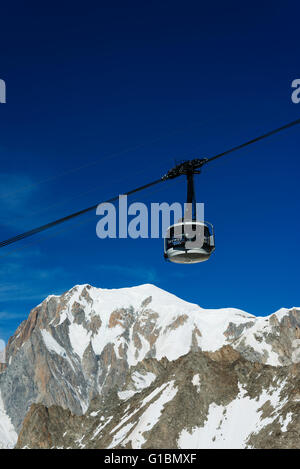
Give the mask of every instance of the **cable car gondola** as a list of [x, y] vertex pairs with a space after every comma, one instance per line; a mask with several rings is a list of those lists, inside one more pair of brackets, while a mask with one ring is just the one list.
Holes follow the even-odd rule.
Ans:
[[200, 221], [196, 219], [196, 202], [194, 186], [194, 174], [198, 172], [189, 164], [184, 163], [175, 168], [175, 174], [178, 170], [183, 174], [187, 174], [187, 209], [183, 219], [168, 228], [164, 241], [164, 258], [174, 263], [189, 264], [202, 262], [208, 260], [210, 256], [215, 249], [214, 228], [212, 224], [205, 221]]

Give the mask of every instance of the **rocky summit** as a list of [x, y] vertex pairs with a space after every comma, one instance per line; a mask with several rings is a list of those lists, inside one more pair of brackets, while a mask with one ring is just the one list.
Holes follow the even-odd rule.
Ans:
[[288, 448], [300, 448], [300, 308], [282, 309], [267, 317], [257, 317], [240, 310], [230, 308], [211, 310], [187, 302], [152, 285], [113, 290], [100, 289], [87, 285], [79, 285], [60, 296], [51, 295], [30, 312], [28, 319], [22, 323], [8, 343], [6, 351], [6, 366], [0, 369], [0, 448]]

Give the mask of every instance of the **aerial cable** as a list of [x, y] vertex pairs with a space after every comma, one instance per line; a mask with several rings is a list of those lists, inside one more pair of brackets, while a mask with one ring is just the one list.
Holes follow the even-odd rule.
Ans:
[[[9, 220], [10, 224], [26, 218], [41, 214], [41, 213], [45, 214], [45, 213], [50, 211], [55, 208], [60, 207], [79, 198], [81, 198], [97, 190], [99, 191], [99, 182], [97, 185], [84, 192], [78, 192], [74, 195], [59, 200], [51, 204], [38, 209], [38, 210], [28, 212], [14, 216], [14, 220]], [[130, 171], [131, 176], [139, 176], [149, 171], [150, 166], [148, 167], [144, 167], [136, 171]], [[123, 182], [124, 176], [119, 174], [118, 178], [110, 178], [109, 181], [110, 184]]]
[[196, 159], [184, 162], [179, 164], [173, 168], [164, 176], [164, 180], [171, 179], [175, 178], [181, 175], [186, 175], [190, 172], [195, 172], [206, 164], [219, 158], [243, 148], [273, 135], [296, 125], [300, 123], [300, 118], [287, 124], [253, 139], [232, 148], [209, 158]]
[[104, 154], [102, 158], [88, 162], [82, 165], [68, 169], [57, 174], [55, 174], [39, 181], [24, 185], [13, 191], [10, 191], [0, 195], [0, 199], [11, 197], [27, 189], [33, 188], [45, 183], [54, 181], [65, 176], [101, 163], [102, 164], [107, 161], [113, 159], [117, 157], [146, 147], [163, 141], [166, 137], [170, 137], [177, 134], [184, 132], [192, 126], [196, 125], [196, 123], [200, 127], [204, 127], [210, 124], [207, 122], [197, 121], [190, 122], [187, 126], [174, 129], [167, 132], [160, 136], [145, 142], [134, 145], [115, 152]]
[[[25, 232], [21, 234], [1, 242], [0, 243], [0, 248], [4, 247], [43, 231], [65, 222], [82, 215], [96, 209], [99, 204], [98, 202], [97, 204], [73, 213], [69, 215], [31, 230]], [[123, 194], [129, 196], [137, 192], [144, 190], [161, 182], [163, 182], [162, 178], [139, 187], [128, 192]], [[100, 203], [110, 203], [112, 203], [119, 199], [119, 195]]]
[[246, 142], [230, 149], [224, 152], [218, 154], [212, 157], [207, 159], [206, 163], [213, 161], [221, 157], [238, 150], [271, 136], [282, 131], [292, 127], [296, 125], [300, 124], [300, 119], [298, 119], [278, 128]]
[[[300, 119], [296, 120], [244, 143], [209, 158], [196, 159], [184, 162], [176, 166], [163, 176], [155, 181], [146, 184], [123, 194], [128, 196], [143, 190], [167, 180], [176, 178], [182, 175], [186, 175], [191, 172], [196, 172], [196, 170], [201, 168], [206, 164], [221, 157], [238, 150], [257, 142], [296, 125], [300, 123]], [[100, 203], [97, 204], [73, 213], [69, 215], [36, 228], [25, 232], [21, 234], [0, 242], [0, 248], [4, 247], [31, 236], [46, 230], [96, 209]], [[115, 196], [102, 203], [111, 203], [118, 200], [119, 196]]]
[[[73, 224], [68, 224], [62, 228], [58, 229], [47, 234], [43, 237], [38, 240], [31, 242], [25, 244], [20, 247], [11, 250], [2, 255], [0, 255], [0, 259], [7, 257], [15, 253], [31, 247], [37, 245], [41, 241], [51, 239], [58, 236], [63, 233], [72, 228], [84, 225], [94, 219], [94, 215], [90, 215], [89, 217], [83, 217], [85, 219], [77, 218]], [[155, 185], [154, 187], [147, 192], [147, 196], [151, 195], [158, 192], [162, 190], [162, 186]], [[132, 201], [132, 203], [139, 201], [141, 199], [135, 198]]]

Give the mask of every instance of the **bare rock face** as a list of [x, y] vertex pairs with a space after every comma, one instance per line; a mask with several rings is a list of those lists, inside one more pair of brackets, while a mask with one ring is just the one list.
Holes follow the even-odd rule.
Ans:
[[17, 448], [128, 448], [299, 448], [300, 424], [300, 403], [295, 397], [295, 391], [300, 388], [299, 366], [277, 368], [247, 361], [229, 346], [220, 353], [191, 352], [172, 362], [164, 360], [146, 359], [131, 371], [126, 388], [137, 378], [147, 380], [147, 374], [154, 373], [157, 377], [150, 385], [138, 392], [130, 393], [119, 392], [117, 387], [111, 388], [111, 394], [104, 399], [95, 399], [85, 416], [76, 416], [58, 406], [47, 407], [40, 405], [32, 406], [25, 420], [18, 439]]
[[[268, 424], [286, 429], [295, 424], [294, 411], [300, 391], [297, 383], [300, 359], [300, 309], [283, 309], [268, 317], [258, 318], [237, 309], [206, 310], [182, 300], [152, 285], [116, 290], [104, 290], [85, 285], [75, 287], [61, 296], [51, 296], [31, 311], [27, 320], [22, 323], [9, 341], [6, 352], [7, 366], [0, 370], [0, 439], [4, 447], [11, 446], [12, 437], [11, 424], [19, 435], [18, 447], [119, 447], [176, 447], [231, 444], [257, 446], [275, 440], [266, 433], [263, 442], [259, 435]], [[221, 412], [243, 414], [243, 409], [238, 406], [249, 406], [249, 413], [264, 424], [250, 441], [250, 433], [245, 429], [243, 442], [220, 437], [232, 429]], [[215, 428], [213, 443], [205, 439], [203, 429], [208, 425]], [[5, 428], [10, 428], [10, 439], [5, 440]], [[147, 423], [147, 429], [138, 425], [140, 418]], [[64, 425], [68, 430], [65, 436], [61, 435]], [[86, 429], [83, 436], [80, 428]], [[286, 399], [284, 406], [279, 403]]]

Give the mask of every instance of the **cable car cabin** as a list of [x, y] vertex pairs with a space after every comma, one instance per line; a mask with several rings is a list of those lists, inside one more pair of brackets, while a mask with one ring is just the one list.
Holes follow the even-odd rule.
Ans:
[[208, 260], [210, 256], [215, 249], [214, 234], [214, 229], [212, 223], [197, 221], [190, 221], [180, 222], [170, 227], [167, 232], [164, 242], [164, 258], [169, 261], [176, 263], [185, 264], [198, 263]]

